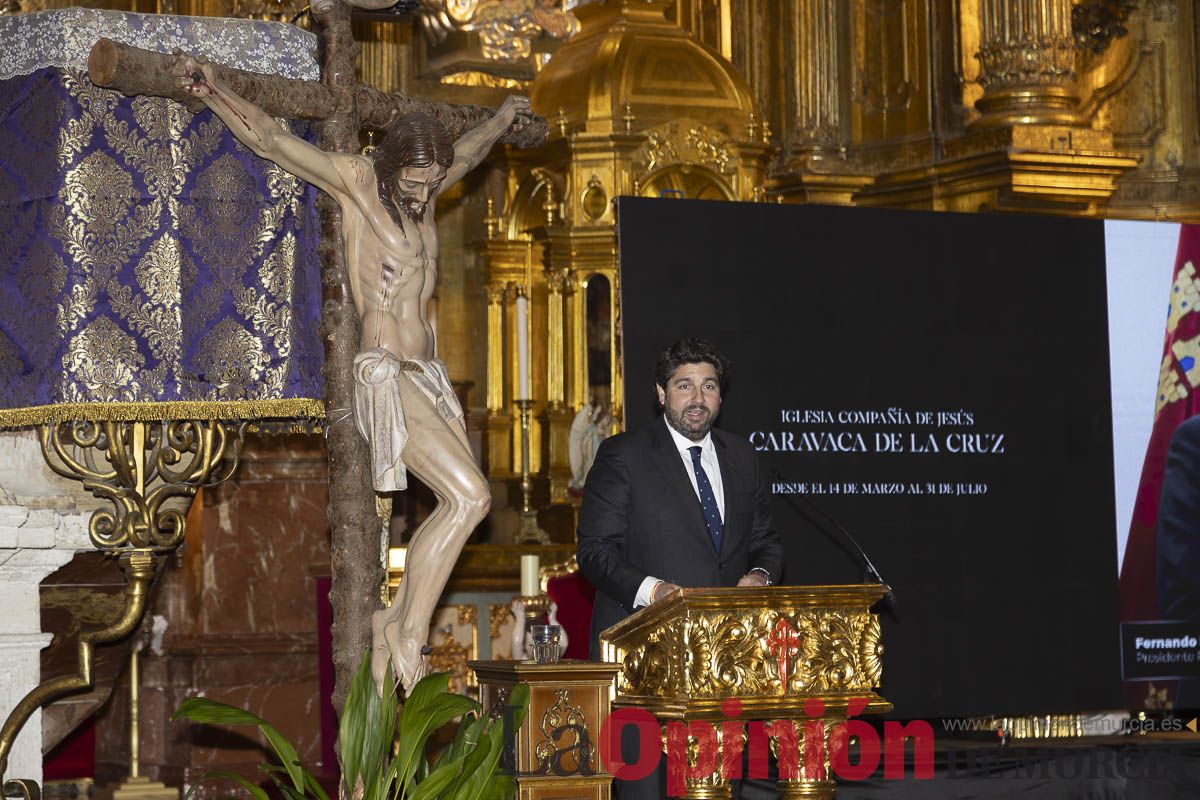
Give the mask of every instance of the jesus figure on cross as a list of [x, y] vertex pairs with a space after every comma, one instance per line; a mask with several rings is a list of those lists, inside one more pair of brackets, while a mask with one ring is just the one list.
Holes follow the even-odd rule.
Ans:
[[406, 469], [418, 476], [438, 496], [439, 504], [413, 535], [408, 546], [405, 574], [391, 608], [376, 612], [372, 620], [372, 673], [382, 690], [389, 656], [399, 679], [409, 691], [427, 670], [423, 653], [432, 614], [465, 541], [490, 510], [490, 489], [470, 451], [463, 416], [442, 362], [435, 358], [435, 338], [426, 309], [435, 289], [438, 243], [433, 211], [436, 197], [481, 162], [500, 137], [529, 120], [529, 100], [510, 95], [495, 116], [454, 141], [440, 121], [418, 112], [394, 120], [373, 156], [326, 152], [283, 130], [274, 119], [218, 81], [209, 63], [181, 52], [173, 62], [172, 73], [186, 92], [202, 100], [248, 148], [334, 197], [341, 209], [341, 229], [353, 297], [361, 321], [362, 341], [354, 366], [356, 423], [370, 445], [375, 491], [394, 491], [406, 488]]

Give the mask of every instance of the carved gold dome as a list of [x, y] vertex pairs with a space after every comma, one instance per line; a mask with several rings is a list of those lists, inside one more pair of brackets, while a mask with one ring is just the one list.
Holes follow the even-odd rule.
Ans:
[[559, 136], [564, 122], [571, 133], [608, 134], [645, 130], [686, 116], [731, 139], [745, 139], [748, 124], [758, 112], [750, 88], [734, 67], [716, 52], [692, 39], [689, 34], [664, 17], [669, 0], [609, 0], [602, 4], [587, 4], [574, 10], [581, 23], [580, 32], [558, 50], [535, 80], [531, 94], [533, 109], [551, 121], [551, 137]]

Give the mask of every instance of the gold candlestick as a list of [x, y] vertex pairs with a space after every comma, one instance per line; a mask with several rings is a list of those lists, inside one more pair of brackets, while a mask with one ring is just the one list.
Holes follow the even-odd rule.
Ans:
[[550, 599], [548, 595], [544, 594], [530, 596], [518, 596], [513, 600], [520, 600], [523, 604], [525, 620], [526, 624], [541, 624], [537, 621], [548, 611], [550, 606]]
[[139, 649], [140, 642], [135, 641], [132, 645], [129, 660], [130, 694], [129, 706], [130, 724], [130, 774], [129, 779], [113, 790], [112, 797], [116, 800], [178, 800], [179, 790], [140, 775], [139, 700], [140, 676]]
[[531, 459], [530, 450], [530, 432], [532, 400], [516, 400], [519, 411], [522, 456], [521, 467], [522, 507], [520, 514], [520, 524], [516, 538], [516, 543], [550, 544], [549, 535], [538, 526], [536, 510], [532, 508], [532, 496], [533, 482], [530, 470]]

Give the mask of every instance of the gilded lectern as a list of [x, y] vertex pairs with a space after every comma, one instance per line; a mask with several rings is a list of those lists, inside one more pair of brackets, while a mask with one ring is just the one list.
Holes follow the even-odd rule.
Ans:
[[[687, 757], [684, 784], [687, 798], [730, 798], [729, 766], [741, 763], [740, 753], [749, 729], [751, 763], [755, 756], [754, 721], [767, 721], [764, 729], [780, 762], [780, 798], [831, 798], [834, 793], [830, 755], [844, 745], [847, 715], [887, 712], [892, 706], [875, 692], [882, 674], [879, 618], [869, 609], [889, 591], [886, 586], [871, 584], [795, 587], [683, 589], [600, 633], [606, 660], [621, 665], [614, 708], [642, 708], [667, 725], [668, 772], [669, 776], [673, 721], [709, 723], [707, 742], [691, 726], [673, 749]], [[765, 750], [766, 734], [758, 744]]]

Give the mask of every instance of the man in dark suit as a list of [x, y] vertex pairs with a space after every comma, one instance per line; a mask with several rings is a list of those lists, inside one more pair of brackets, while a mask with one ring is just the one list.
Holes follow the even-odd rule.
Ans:
[[[771, 494], [767, 477], [747, 439], [712, 428], [719, 413], [727, 369], [726, 360], [709, 342], [687, 338], [668, 347], [657, 361], [655, 380], [663, 417], [635, 431], [619, 434], [602, 442], [586, 479], [578, 527], [577, 559], [582, 572], [597, 588], [591, 628], [591, 658], [599, 660], [598, 633], [642, 607], [664, 598], [679, 587], [765, 586], [780, 578], [782, 546], [771, 524]], [[636, 789], [619, 780], [620, 797], [662, 797], [662, 786], [653, 774]]]
[[1200, 620], [1200, 416], [1194, 416], [1181, 424], [1171, 438], [1166, 461], [1158, 516], [1157, 575], [1160, 615], [1163, 619]]
[[[1157, 586], [1160, 614], [1163, 619], [1200, 623], [1200, 414], [1183, 422], [1174, 432], [1168, 448], [1158, 515], [1157, 564]], [[1174, 704], [1176, 709], [1200, 709], [1200, 679], [1191, 678], [1179, 681]]]

